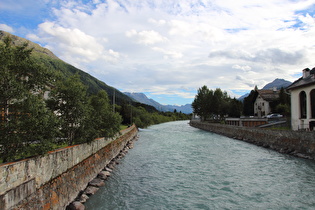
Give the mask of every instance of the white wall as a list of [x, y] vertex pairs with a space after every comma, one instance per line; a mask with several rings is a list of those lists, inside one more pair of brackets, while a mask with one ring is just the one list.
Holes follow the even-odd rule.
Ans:
[[[305, 129], [309, 129], [309, 122], [311, 121], [315, 121], [315, 119], [312, 119], [311, 116], [311, 102], [310, 93], [312, 89], [315, 89], [315, 85], [311, 85], [311, 86], [304, 87], [291, 90], [291, 121], [292, 129], [295, 130]], [[307, 105], [307, 115], [306, 119], [301, 119], [300, 116], [300, 102], [299, 95], [301, 91], [305, 91], [306, 95]]]

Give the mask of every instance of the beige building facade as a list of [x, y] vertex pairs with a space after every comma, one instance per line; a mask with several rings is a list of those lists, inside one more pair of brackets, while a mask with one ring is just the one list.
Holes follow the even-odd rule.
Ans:
[[291, 125], [293, 130], [315, 130], [315, 67], [311, 70], [307, 68], [303, 70], [303, 76], [289, 86], [287, 89], [291, 94]]
[[254, 103], [254, 112], [255, 116], [260, 117], [265, 117], [269, 114], [271, 114], [271, 103], [274, 102], [279, 99], [279, 91], [276, 89], [272, 89], [270, 90], [257, 90], [258, 94]]

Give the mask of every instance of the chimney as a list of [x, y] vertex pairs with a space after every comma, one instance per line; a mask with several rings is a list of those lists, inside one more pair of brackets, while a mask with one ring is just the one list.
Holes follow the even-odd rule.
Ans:
[[277, 92], [277, 87], [273, 87], [273, 92]]
[[303, 79], [308, 78], [306, 77], [310, 76], [310, 70], [311, 69], [307, 68], [303, 70]]

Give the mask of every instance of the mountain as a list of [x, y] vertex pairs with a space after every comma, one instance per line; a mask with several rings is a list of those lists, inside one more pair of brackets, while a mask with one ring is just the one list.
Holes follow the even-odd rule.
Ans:
[[110, 100], [112, 101], [114, 92], [115, 92], [115, 100], [116, 104], [122, 104], [128, 102], [132, 102], [132, 99], [113, 87], [109, 86], [103, 82], [99, 80], [87, 73], [65, 62], [60, 59], [49, 50], [44, 48], [37, 44], [26, 39], [16, 36], [4, 31], [0, 31], [0, 44], [6, 36], [10, 36], [12, 40], [14, 45], [21, 45], [26, 42], [28, 43], [28, 47], [33, 49], [32, 53], [32, 57], [39, 63], [44, 65], [52, 71], [60, 72], [63, 77], [68, 77], [75, 74], [79, 74], [81, 80], [84, 85], [88, 87], [88, 94], [95, 94], [101, 90], [105, 90], [108, 95]]
[[[269, 83], [265, 85], [262, 89], [266, 90], [267, 89], [273, 89], [275, 86], [278, 90], [281, 89], [281, 87], [285, 88], [292, 84], [292, 82], [282, 79], [278, 79], [278, 78], [276, 79], [272, 82]], [[246, 98], [249, 94], [250, 93], [247, 93], [238, 98], [239, 101], [243, 101], [245, 97]]]
[[193, 113], [191, 112], [193, 111], [191, 105], [192, 104], [181, 105], [183, 106], [171, 105], [163, 105], [159, 103], [152, 99], [150, 99], [143, 93], [134, 93], [124, 92], [124, 94], [125, 94], [133, 99], [138, 102], [145, 104], [150, 105], [156, 108], [157, 110], [162, 111], [167, 111], [174, 112], [175, 108], [177, 112], [181, 112], [187, 114]]
[[193, 111], [192, 106], [191, 104], [188, 104], [184, 105], [180, 105], [182, 106], [174, 105], [164, 105], [164, 107], [170, 111], [174, 111], [176, 109], [177, 112], [181, 112], [187, 114], [191, 114]]
[[278, 78], [276, 79], [272, 82], [265, 85], [262, 89], [271, 89], [275, 87], [278, 89], [281, 89], [282, 87], [285, 88], [292, 84], [292, 82], [282, 79], [278, 79]]
[[239, 101], [243, 101], [245, 97], [246, 99], [247, 95], [248, 97], [250, 93], [247, 93], [238, 98]]

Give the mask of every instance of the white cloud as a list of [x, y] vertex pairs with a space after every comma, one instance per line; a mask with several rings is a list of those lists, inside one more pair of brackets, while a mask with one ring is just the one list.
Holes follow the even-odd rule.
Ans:
[[292, 1], [288, 0], [246, 0], [242, 1], [226, 0], [219, 1], [193, 0], [186, 1], [152, 0], [114, 1], [95, 0], [84, 5], [79, 1], [69, 1], [61, 7], [53, 9], [54, 19], [49, 19], [38, 26], [38, 30], [28, 37], [47, 46], [56, 54], [66, 61], [85, 69], [109, 84], [126, 91], [135, 90], [139, 92], [149, 92], [171, 94], [184, 97], [189, 94], [179, 87], [184, 87], [190, 90], [197, 89], [203, 85], [214, 88], [219, 87], [224, 90], [251, 90], [255, 85], [262, 86], [278, 77], [294, 81], [294, 75], [307, 67], [313, 68], [315, 55], [314, 39], [315, 35], [314, 12], [307, 9], [315, 5], [315, 0]]
[[247, 72], [251, 70], [251, 67], [247, 65], [243, 66], [241, 66], [236, 64], [231, 67], [234, 69], [240, 69], [244, 71], [245, 72]]
[[141, 44], [150, 45], [157, 44], [155, 43], [163, 42], [167, 41], [167, 38], [164, 37], [157, 32], [152, 30], [146, 31], [147, 30], [138, 32], [137, 31], [133, 29], [134, 30], [127, 31], [126, 34], [127, 37], [131, 37], [136, 36], [137, 38], [137, 42]]
[[0, 24], [0, 30], [7, 31], [5, 32], [13, 33], [14, 31], [15, 30], [11, 27], [5, 24]]
[[152, 49], [154, 50], [162, 53], [165, 54], [165, 58], [168, 59], [169, 57], [174, 58], [182, 58], [183, 56], [183, 54], [179, 52], [174, 51], [170, 51], [157, 47], [153, 47]]

